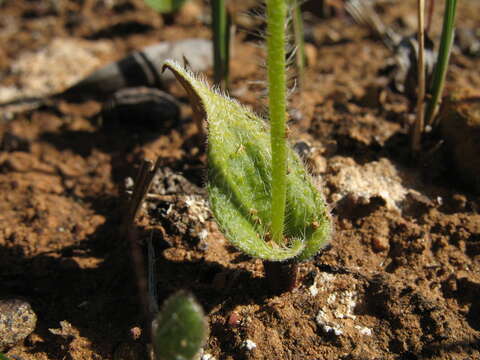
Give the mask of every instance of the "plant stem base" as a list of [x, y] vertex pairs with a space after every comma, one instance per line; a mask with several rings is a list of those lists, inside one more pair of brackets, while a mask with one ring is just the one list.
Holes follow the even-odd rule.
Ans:
[[296, 288], [298, 284], [298, 262], [273, 262], [265, 261], [263, 262], [265, 274], [265, 278], [271, 291], [275, 294], [280, 294], [284, 292], [289, 292]]

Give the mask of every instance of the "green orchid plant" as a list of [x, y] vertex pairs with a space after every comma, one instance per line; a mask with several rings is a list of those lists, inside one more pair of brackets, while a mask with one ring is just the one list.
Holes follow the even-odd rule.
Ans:
[[275, 293], [288, 290], [295, 286], [296, 264], [311, 258], [327, 243], [331, 233], [331, 222], [328, 208], [321, 193], [315, 185], [299, 157], [287, 143], [286, 118], [286, 77], [285, 26], [287, 7], [285, 0], [267, 0], [267, 64], [269, 91], [269, 123], [229, 97], [209, 87], [207, 83], [173, 61], [166, 61], [164, 68], [171, 70], [188, 93], [195, 114], [206, 121], [208, 130], [208, 190], [210, 205], [217, 222], [226, 237], [233, 245], [246, 254], [263, 260], [267, 279]]

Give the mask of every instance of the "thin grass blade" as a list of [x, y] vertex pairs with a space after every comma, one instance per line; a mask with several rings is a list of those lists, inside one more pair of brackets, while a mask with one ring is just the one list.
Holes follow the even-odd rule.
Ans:
[[230, 47], [230, 18], [227, 10], [226, 1], [228, 0], [211, 0], [213, 41], [214, 45], [214, 82], [223, 89], [227, 89], [228, 85]]
[[457, 0], [446, 0], [440, 46], [434, 71], [432, 85], [430, 89], [431, 99], [427, 104], [425, 116], [425, 124], [431, 126], [433, 125], [435, 116], [440, 102], [440, 98], [443, 91], [447, 71], [454, 38]]

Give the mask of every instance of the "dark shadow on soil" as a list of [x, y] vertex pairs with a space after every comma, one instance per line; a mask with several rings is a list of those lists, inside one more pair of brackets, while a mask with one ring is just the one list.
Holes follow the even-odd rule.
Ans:
[[337, 203], [335, 207], [332, 210], [332, 214], [341, 219], [348, 219], [352, 221], [355, 221], [364, 217], [367, 217], [373, 213], [381, 207], [385, 205], [385, 200], [382, 198], [377, 196], [371, 198], [369, 204], [359, 204], [356, 200], [349, 197], [346, 197]]
[[115, 133], [111, 132], [98, 131], [94, 132], [82, 131], [63, 131], [61, 132], [46, 132], [41, 135], [41, 140], [51, 143], [60, 151], [66, 150], [70, 150], [84, 157], [90, 156], [93, 150], [97, 149], [101, 151], [112, 155], [111, 163], [112, 167], [112, 177], [114, 182], [118, 184], [122, 182], [132, 165], [126, 159], [126, 154], [135, 148], [135, 140], [138, 140], [138, 144], [154, 140], [153, 136], [148, 140], [134, 133], [120, 132]]
[[480, 350], [480, 339], [476, 341], [454, 342], [448, 342], [444, 344], [433, 345], [425, 346], [422, 351], [423, 352], [415, 357], [415, 358], [420, 360], [425, 359], [437, 359], [441, 356], [462, 352], [468, 353], [474, 350]]
[[144, 34], [148, 32], [155, 30], [151, 25], [142, 23], [135, 21], [126, 21], [128, 22], [119, 23], [102, 29], [90, 35], [86, 36], [86, 39], [91, 40], [110, 39], [129, 36], [135, 34]]
[[[467, 321], [470, 327], [477, 331], [480, 331], [480, 303], [477, 301], [480, 297], [480, 284], [471, 281], [466, 278], [452, 277], [442, 284], [442, 289], [443, 293], [446, 298], [453, 298], [457, 300], [459, 304], [465, 305], [470, 304], [470, 308], [466, 316]], [[453, 283], [456, 285], [453, 289], [449, 283]]]
[[[154, 130], [151, 128], [145, 128], [140, 125], [130, 124], [120, 127], [119, 125], [107, 128], [101, 128], [94, 132], [78, 130], [80, 131], [67, 130], [55, 132], [45, 132], [41, 134], [40, 141], [44, 141], [52, 144], [60, 151], [69, 150], [86, 158], [91, 155], [93, 150], [98, 150], [111, 155], [112, 180], [117, 184], [123, 184], [125, 177], [132, 175], [132, 166], [135, 165], [135, 161], [140, 162], [140, 159], [132, 159], [131, 153], [135, 149], [152, 142], [162, 136], [168, 136], [175, 129], [182, 133], [181, 124], [176, 124], [175, 128], [171, 123]], [[195, 173], [194, 178], [198, 179]]]
[[221, 264], [202, 260], [189, 262], [190, 261], [175, 262], [169, 261], [159, 256], [158, 260], [159, 274], [158, 284], [159, 292], [159, 302], [161, 303], [173, 292], [179, 289], [186, 289], [192, 292], [197, 297], [207, 313], [211, 311], [217, 304], [224, 303], [230, 304], [223, 309], [232, 309], [238, 305], [252, 303], [259, 299], [266, 298], [268, 294], [265, 289], [265, 283], [263, 278], [253, 277], [249, 271], [241, 269], [232, 269], [223, 267]]
[[[79, 330], [79, 334], [91, 341], [93, 350], [106, 357], [111, 357], [112, 348], [105, 344], [113, 344], [124, 339], [141, 314], [138, 308], [138, 298], [132, 270], [128, 246], [118, 233], [119, 223], [118, 213], [110, 207], [103, 207], [104, 212], [109, 214], [106, 223], [98, 227], [96, 231], [85, 240], [56, 250], [29, 257], [23, 255], [20, 247], [0, 247], [1, 261], [0, 270], [0, 297], [25, 297], [39, 316], [36, 332], [46, 341], [33, 343], [30, 348], [32, 353], [46, 352], [50, 359], [70, 358], [68, 345], [73, 339], [51, 334], [50, 330], [60, 328], [60, 321], [66, 320]], [[82, 259], [91, 259], [99, 265], [86, 268], [81, 268]], [[59, 346], [52, 347], [51, 343]], [[95, 328], [90, 327], [95, 323]]]

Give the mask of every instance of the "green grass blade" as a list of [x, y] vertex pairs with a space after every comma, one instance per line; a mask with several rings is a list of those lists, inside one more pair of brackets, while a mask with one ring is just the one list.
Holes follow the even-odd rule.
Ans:
[[225, 90], [228, 86], [229, 62], [230, 21], [226, 6], [226, 0], [211, 0], [213, 41], [214, 45], [214, 82]]
[[430, 89], [431, 98], [426, 107], [425, 120], [425, 124], [432, 125], [439, 105], [441, 95], [443, 91], [447, 71], [454, 38], [455, 22], [457, 0], [446, 0], [440, 46], [433, 76], [432, 85]]
[[293, 31], [295, 44], [296, 58], [296, 64], [298, 75], [299, 85], [301, 89], [303, 87], [304, 79], [304, 75], [306, 64], [305, 46], [304, 37], [304, 28], [302, 15], [299, 0], [290, 0], [290, 6], [292, 10], [293, 20], [292, 19], [293, 27]]
[[144, 0], [148, 5], [157, 11], [161, 13], [171, 13], [176, 11], [181, 8], [181, 6], [188, 0]]

